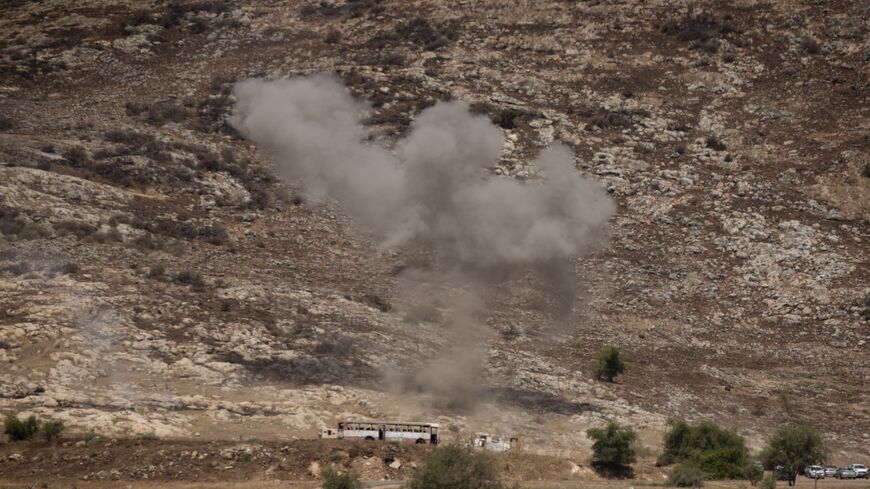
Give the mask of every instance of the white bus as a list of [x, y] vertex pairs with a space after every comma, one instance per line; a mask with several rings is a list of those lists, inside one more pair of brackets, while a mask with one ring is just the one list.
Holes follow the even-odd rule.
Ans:
[[435, 423], [413, 422], [377, 421], [365, 421], [349, 420], [338, 423], [338, 438], [347, 439], [381, 440], [421, 444], [438, 444], [438, 431], [439, 425]]

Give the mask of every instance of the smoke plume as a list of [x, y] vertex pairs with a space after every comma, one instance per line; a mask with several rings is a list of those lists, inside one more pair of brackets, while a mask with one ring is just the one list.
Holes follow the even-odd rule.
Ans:
[[[483, 116], [472, 115], [464, 102], [439, 103], [421, 112], [413, 122], [408, 136], [397, 143], [393, 151], [365, 142], [368, 135], [360, 123], [368, 106], [352, 98], [347, 89], [331, 75], [318, 76], [278, 80], [251, 79], [237, 83], [234, 90], [238, 101], [230, 121], [241, 133], [271, 155], [280, 176], [295, 184], [301, 182], [309, 198], [334, 198], [359, 226], [389, 247], [412, 243], [432, 252], [449, 271], [442, 276], [461, 277], [459, 282], [477, 289], [520, 271], [533, 270], [541, 277], [562, 316], [569, 314], [575, 294], [572, 260], [600, 235], [599, 231], [614, 211], [614, 203], [599, 186], [578, 176], [570, 149], [558, 144], [544, 150], [533, 163], [542, 170], [544, 179], [528, 182], [489, 175], [487, 168], [500, 158], [502, 146], [502, 131]], [[442, 380], [450, 375], [432, 375], [431, 369], [426, 375]], [[458, 358], [454, 365], [467, 365]], [[453, 323], [466, 325], [464, 319]]]
[[410, 135], [398, 144], [396, 157], [384, 148], [364, 143], [367, 135], [359, 121], [366, 110], [334, 77], [322, 75], [310, 77], [267, 81], [251, 78], [234, 86], [238, 101], [230, 123], [273, 156], [279, 173], [290, 181], [303, 183], [307, 193], [316, 198], [335, 198], [356, 221], [391, 246], [413, 241], [423, 243], [452, 263], [479, 268], [534, 265], [553, 267], [547, 264], [575, 257], [587, 245], [597, 229], [613, 214], [614, 204], [598, 186], [577, 176], [571, 152], [560, 144], [547, 149], [534, 161], [544, 172], [546, 183], [523, 183], [513, 179], [487, 177], [486, 170], [501, 154], [502, 138], [500, 130], [485, 117], [472, 115], [463, 102], [440, 103], [423, 111], [412, 124]]

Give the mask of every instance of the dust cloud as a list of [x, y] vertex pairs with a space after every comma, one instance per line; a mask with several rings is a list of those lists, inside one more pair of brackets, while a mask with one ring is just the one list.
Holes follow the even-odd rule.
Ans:
[[[429, 281], [444, 281], [438, 277], [452, 277], [447, 284], [471, 288], [469, 296], [482, 297], [482, 289], [522, 271], [535, 271], [556, 303], [557, 314], [566, 317], [577, 294], [572, 261], [600, 238], [605, 223], [615, 211], [614, 203], [596, 183], [583, 179], [575, 169], [572, 152], [559, 143], [544, 150], [534, 161], [544, 178], [526, 182], [491, 175], [486, 169], [500, 158], [502, 146], [502, 131], [485, 117], [471, 114], [464, 102], [442, 102], [422, 111], [411, 124], [409, 136], [399, 141], [392, 151], [365, 141], [369, 135], [360, 122], [369, 107], [354, 98], [334, 76], [320, 75], [278, 80], [248, 79], [234, 85], [237, 102], [229, 122], [270, 156], [280, 177], [296, 185], [301, 182], [309, 198], [319, 201], [327, 198], [336, 200], [364, 231], [375, 237], [385, 248], [413, 244], [433, 253], [446, 271], [432, 272]], [[469, 373], [477, 370], [471, 363], [480, 361], [482, 347], [454, 348], [444, 369], [434, 365], [422, 370], [417, 380], [438, 392], [463, 391], [456, 383], [468, 383]], [[469, 319], [478, 316], [464, 308], [447, 319], [463, 340], [482, 323]], [[485, 300], [474, 300], [479, 309], [485, 309]]]

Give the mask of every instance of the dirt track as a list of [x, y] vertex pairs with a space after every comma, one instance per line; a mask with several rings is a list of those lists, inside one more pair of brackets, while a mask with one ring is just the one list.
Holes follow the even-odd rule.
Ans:
[[[275, 488], [298, 489], [307, 489], [321, 487], [318, 481], [266, 481], [197, 483], [183, 482], [111, 481], [89, 482], [70, 480], [54, 480], [42, 485], [43, 480], [13, 481], [0, 480], [0, 489], [22, 489], [34, 487], [46, 487], [54, 489], [73, 487], [81, 489], [105, 489], [121, 487], [129, 489], [154, 489], [159, 488], [182, 489], [270, 489]], [[653, 485], [647, 481], [624, 480], [620, 481], [527, 481], [521, 482], [521, 487], [528, 489], [618, 489], [649, 486]], [[870, 485], [867, 480], [853, 480], [847, 481], [825, 480], [819, 482], [818, 488], [829, 489], [867, 489]], [[744, 481], [714, 481], [705, 483], [705, 487], [712, 489], [734, 489], [748, 486]], [[795, 487], [797, 489], [808, 489], [814, 487], [812, 480], [800, 479]], [[400, 483], [395, 485], [379, 485], [376, 487], [385, 488], [400, 487]], [[786, 487], [783, 482], [778, 487]]]

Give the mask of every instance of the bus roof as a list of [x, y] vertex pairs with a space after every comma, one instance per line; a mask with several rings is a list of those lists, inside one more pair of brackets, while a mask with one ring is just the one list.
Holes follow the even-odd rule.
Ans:
[[409, 421], [400, 421], [378, 420], [354, 419], [346, 419], [341, 422], [357, 423], [380, 424], [408, 425], [416, 425], [427, 426], [436, 428], [440, 426], [438, 423], [427, 422]]

